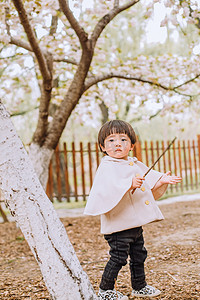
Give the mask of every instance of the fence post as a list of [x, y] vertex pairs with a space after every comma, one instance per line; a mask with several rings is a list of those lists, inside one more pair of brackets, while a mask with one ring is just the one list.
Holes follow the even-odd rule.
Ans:
[[135, 146], [135, 155], [139, 161], [142, 161], [142, 149], [141, 144], [139, 140], [137, 140]]
[[72, 153], [73, 165], [73, 169], [74, 185], [74, 192], [75, 200], [77, 203], [78, 199], [77, 180], [77, 175], [76, 164], [77, 166], [76, 161], [76, 155], [75, 142], [72, 142]]
[[56, 171], [57, 187], [57, 198], [59, 202], [61, 202], [62, 194], [62, 186], [61, 181], [60, 166], [61, 166], [60, 161], [60, 153], [59, 144], [58, 144], [55, 150], [56, 162]]
[[52, 159], [49, 164], [49, 173], [48, 180], [46, 188], [46, 193], [49, 199], [53, 202], [53, 179], [52, 164]]
[[[85, 184], [89, 182], [89, 186], [92, 187], [94, 164], [93, 159], [96, 163], [95, 167], [97, 167], [99, 163], [99, 152], [97, 142], [95, 145], [95, 150], [91, 149], [91, 143], [88, 143], [87, 149], [83, 150], [83, 146], [80, 142], [80, 150], [76, 150], [74, 143], [71, 151], [67, 151], [66, 146], [64, 148], [65, 168], [65, 179], [67, 182], [65, 188], [66, 190], [65, 197], [67, 193], [67, 201], [70, 201], [70, 192], [71, 190], [69, 180], [73, 181], [74, 176], [74, 192], [75, 200], [78, 201], [78, 196], [83, 197], [83, 201], [88, 194], [88, 185]], [[176, 190], [190, 189], [194, 188], [194, 182], [196, 187], [198, 186], [198, 169], [200, 169], [200, 133], [197, 137], [197, 140], [192, 140], [192, 147], [189, 141], [187, 143], [178, 141], [177, 144], [173, 143], [173, 149], [167, 153], [168, 155], [165, 154], [158, 164], [158, 170], [165, 173], [169, 167], [169, 169], [179, 173], [183, 180], [180, 184], [180, 188], [176, 185]], [[165, 150], [165, 145], [164, 141], [153, 143], [152, 141], [148, 147], [147, 141], [143, 141], [143, 146], [137, 137], [136, 143], [131, 155], [136, 156], [139, 161], [144, 161], [147, 166], [159, 156], [159, 152]], [[57, 198], [60, 202], [62, 195], [62, 173], [60, 169], [62, 161], [59, 156], [58, 146], [54, 154], [55, 155], [52, 166], [49, 169], [49, 178], [47, 188], [47, 192], [50, 198], [52, 199], [55, 193], [58, 192]], [[67, 155], [72, 152], [73, 164], [73, 171], [68, 172], [67, 165]], [[80, 162], [81, 164], [80, 169], [76, 169], [76, 152], [80, 152]], [[84, 161], [83, 157], [84, 155], [84, 151], [86, 151], [88, 155], [88, 160]], [[78, 174], [83, 179], [79, 183], [79, 176], [76, 175], [78, 170]], [[82, 190], [82, 195], [78, 192]], [[55, 173], [54, 179], [53, 177], [53, 173]], [[81, 188], [81, 182], [82, 184], [82, 189]], [[173, 193], [174, 188], [172, 190]]]
[[197, 136], [197, 141], [198, 147], [198, 151], [199, 165], [199, 170], [200, 168], [200, 134], [198, 135]]
[[65, 173], [64, 171], [65, 175], [65, 186], [66, 192], [67, 202], [70, 202], [70, 186], [69, 179], [68, 164], [68, 154], [67, 145], [64, 141], [63, 145], [64, 153], [64, 159], [65, 169], [64, 167]]

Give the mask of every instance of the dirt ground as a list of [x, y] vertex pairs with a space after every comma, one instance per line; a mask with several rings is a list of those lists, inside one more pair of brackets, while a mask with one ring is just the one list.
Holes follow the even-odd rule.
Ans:
[[[148, 251], [148, 257], [146, 263], [146, 274], [148, 283], [157, 287], [162, 291], [161, 295], [155, 299], [200, 299], [200, 225], [200, 201], [192, 201], [162, 205], [161, 209], [165, 217], [164, 221], [150, 224], [144, 227], [145, 244]], [[37, 264], [20, 230], [16, 228], [14, 223], [0, 224], [0, 299], [8, 300], [9, 299], [50, 299]], [[97, 291], [103, 269], [109, 256], [108, 251], [108, 247], [101, 234], [99, 233], [100, 225], [98, 217], [84, 217], [68, 218], [70, 217], [61, 219], [65, 226], [72, 243], [83, 268], [87, 273], [96, 291]], [[131, 290], [129, 269], [127, 264], [120, 272], [117, 282], [117, 289], [127, 295], [132, 299], [130, 295]]]

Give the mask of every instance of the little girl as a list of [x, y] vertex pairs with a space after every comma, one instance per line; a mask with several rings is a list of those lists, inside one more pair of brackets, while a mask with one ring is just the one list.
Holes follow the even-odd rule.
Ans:
[[132, 295], [139, 297], [154, 297], [160, 294], [159, 290], [147, 284], [145, 278], [144, 263], [147, 256], [147, 252], [144, 246], [143, 231], [142, 226], [148, 223], [161, 220], [164, 218], [155, 200], [161, 197], [167, 188], [168, 184], [175, 184], [181, 181], [181, 178], [177, 176], [170, 176], [170, 172], [165, 174], [152, 170], [148, 174], [145, 178], [143, 176], [148, 169], [143, 163], [138, 161], [136, 157], [128, 157], [129, 151], [133, 149], [136, 141], [135, 133], [131, 125], [126, 122], [119, 120], [115, 120], [107, 122], [103, 125], [99, 132], [98, 141], [101, 151], [105, 154], [97, 171], [84, 213], [90, 215], [101, 215], [101, 232], [104, 236], [110, 247], [110, 258], [104, 269], [100, 285], [98, 296], [100, 300], [118, 299], [125, 300], [129, 298], [114, 289], [115, 282], [122, 266], [126, 265], [128, 256], [130, 257], [130, 266], [132, 290]]

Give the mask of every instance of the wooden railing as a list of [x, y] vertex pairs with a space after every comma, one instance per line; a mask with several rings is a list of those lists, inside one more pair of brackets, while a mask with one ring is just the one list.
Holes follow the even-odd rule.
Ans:
[[[90, 191], [96, 170], [102, 157], [102, 153], [99, 151], [97, 143], [87, 143], [85, 146], [82, 142], [78, 144], [72, 143], [70, 146], [65, 143], [56, 148], [49, 167], [49, 177], [47, 187], [47, 193], [52, 202], [55, 198], [59, 201], [76, 201], [83, 200], [85, 201]], [[171, 195], [181, 194], [185, 192], [196, 191], [200, 188], [200, 134], [196, 140], [176, 141], [156, 165], [154, 169], [162, 172], [166, 172], [169, 170], [174, 174], [180, 175], [183, 179], [181, 183], [177, 185], [169, 187], [167, 193]], [[137, 142], [135, 148], [130, 154], [132, 156], [136, 156], [140, 161], [144, 162], [147, 166], [151, 166], [158, 156], [162, 153], [169, 143], [169, 142], [160, 141], [150, 142], [145, 141], [144, 143]]]

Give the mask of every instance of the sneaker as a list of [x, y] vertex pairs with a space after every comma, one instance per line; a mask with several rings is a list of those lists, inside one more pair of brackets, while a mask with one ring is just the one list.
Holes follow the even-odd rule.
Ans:
[[157, 289], [149, 285], [147, 285], [138, 291], [133, 289], [131, 295], [137, 297], [149, 297], [149, 298], [158, 296], [161, 293], [160, 290]]
[[122, 293], [118, 292], [115, 290], [108, 290], [104, 291], [100, 289], [98, 295], [98, 299], [101, 300], [128, 300], [128, 297], [123, 295]]

